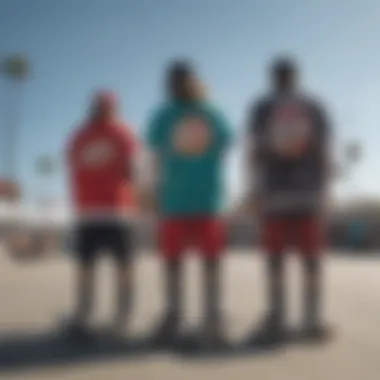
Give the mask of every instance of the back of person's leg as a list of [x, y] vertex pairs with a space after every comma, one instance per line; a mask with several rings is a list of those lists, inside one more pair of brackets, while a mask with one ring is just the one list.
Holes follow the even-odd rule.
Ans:
[[76, 229], [75, 234], [75, 238], [77, 258], [76, 287], [76, 308], [71, 323], [79, 327], [87, 325], [92, 312], [94, 301], [94, 276], [96, 256], [100, 247], [96, 227], [89, 223], [81, 223]]
[[307, 329], [314, 330], [322, 328], [321, 311], [322, 275], [322, 263], [324, 245], [323, 242], [323, 225], [319, 217], [313, 215], [300, 219], [298, 227], [298, 237], [299, 249], [303, 256], [303, 261], [305, 278], [304, 291], [304, 324]]
[[195, 238], [197, 244], [197, 248], [200, 249], [203, 256], [204, 266], [204, 282], [205, 288], [203, 292], [204, 296], [204, 332], [207, 337], [215, 340], [221, 338], [222, 331], [221, 300], [222, 281], [221, 277], [222, 273], [222, 256], [225, 246], [225, 227], [222, 221], [217, 217], [210, 217], [202, 218], [196, 221], [194, 226], [196, 235]]
[[133, 269], [134, 233], [132, 223], [125, 221], [117, 221], [110, 225], [108, 235], [109, 242], [108, 245], [111, 252], [114, 256], [117, 274], [116, 275], [116, 311], [114, 321], [116, 326], [121, 327], [125, 325], [132, 311], [133, 295]]
[[183, 285], [182, 266], [182, 256], [187, 246], [188, 223], [184, 219], [176, 218], [172, 219], [168, 218], [161, 221], [158, 231], [159, 248], [162, 255], [164, 281], [165, 303], [165, 309], [163, 317], [158, 327], [157, 336], [158, 339], [169, 340], [173, 338], [178, 334], [180, 322], [182, 317], [182, 299], [183, 293], [182, 289]]
[[268, 310], [259, 332], [259, 337], [265, 339], [275, 339], [279, 338], [284, 329], [285, 309], [284, 258], [284, 252], [287, 247], [289, 233], [291, 225], [291, 221], [283, 217], [266, 217], [263, 221], [263, 242], [266, 264], [267, 290]]

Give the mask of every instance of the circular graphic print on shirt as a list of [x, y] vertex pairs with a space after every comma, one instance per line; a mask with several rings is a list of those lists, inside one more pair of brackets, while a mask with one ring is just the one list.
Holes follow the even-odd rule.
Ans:
[[81, 154], [82, 162], [85, 166], [92, 167], [96, 167], [103, 166], [107, 164], [111, 161], [115, 154], [115, 150], [113, 145], [107, 141], [103, 140], [98, 140], [89, 143], [84, 147]]
[[200, 117], [193, 116], [183, 119], [175, 126], [173, 138], [173, 145], [176, 152], [182, 155], [186, 155], [195, 156], [204, 154], [208, 149], [211, 143], [212, 137], [212, 132], [210, 126]]
[[275, 114], [270, 123], [270, 144], [274, 151], [278, 154], [285, 157], [296, 157], [301, 155], [308, 149], [312, 136], [312, 121], [302, 109], [301, 107], [296, 107], [282, 107], [275, 111]]

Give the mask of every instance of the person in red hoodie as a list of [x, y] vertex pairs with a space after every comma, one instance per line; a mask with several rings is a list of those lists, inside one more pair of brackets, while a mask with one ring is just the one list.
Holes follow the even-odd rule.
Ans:
[[130, 261], [132, 250], [132, 239], [133, 235], [131, 221], [134, 209], [133, 182], [134, 184], [133, 166], [136, 149], [136, 140], [130, 128], [118, 120], [118, 103], [115, 95], [107, 91], [102, 91], [94, 95], [88, 119], [78, 128], [74, 132], [67, 145], [67, 159], [72, 203], [75, 216], [75, 241], [79, 264], [77, 289], [78, 295], [77, 307], [73, 320], [70, 324], [71, 329], [79, 333], [86, 331], [93, 306], [94, 292], [94, 265], [100, 251], [104, 249], [111, 253], [117, 265], [118, 273], [117, 278], [118, 282], [117, 309], [113, 326], [117, 328], [123, 327], [129, 312], [131, 300], [131, 284]]

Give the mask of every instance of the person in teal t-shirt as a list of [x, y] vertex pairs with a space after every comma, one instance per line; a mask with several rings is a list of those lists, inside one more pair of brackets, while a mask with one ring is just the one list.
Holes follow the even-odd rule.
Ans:
[[226, 151], [231, 143], [231, 129], [229, 123], [223, 114], [216, 106], [205, 100], [200, 92], [200, 83], [191, 66], [185, 62], [176, 62], [170, 67], [167, 78], [168, 101], [155, 112], [148, 127], [146, 139], [149, 147], [154, 154], [157, 173], [155, 188], [158, 212], [161, 220], [159, 229], [160, 241], [160, 248], [167, 262], [168, 300], [168, 311], [159, 335], [165, 339], [176, 337], [180, 316], [180, 267], [182, 254], [192, 245], [201, 252], [205, 262], [206, 284], [206, 313], [204, 335], [209, 343], [220, 343], [219, 288], [219, 259], [224, 243], [225, 231], [219, 215], [223, 200], [223, 168]]

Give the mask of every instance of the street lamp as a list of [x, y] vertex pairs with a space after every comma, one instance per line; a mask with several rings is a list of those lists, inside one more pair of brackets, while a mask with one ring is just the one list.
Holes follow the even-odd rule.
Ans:
[[4, 155], [6, 163], [6, 175], [9, 176], [9, 180], [15, 182], [17, 175], [17, 147], [20, 116], [21, 98], [20, 100], [22, 86], [29, 74], [29, 64], [27, 58], [21, 55], [11, 55], [4, 58], [0, 61], [0, 70], [8, 82], [9, 84], [8, 98], [9, 103], [7, 113], [8, 111], [8, 119], [6, 124], [4, 140], [6, 144], [4, 148]]
[[[21, 97], [22, 86], [29, 75], [29, 64], [26, 57], [18, 54], [14, 54], [0, 58], [0, 75], [4, 75], [7, 85], [6, 99], [8, 103], [5, 111], [7, 119], [5, 121], [2, 138], [4, 143], [2, 156], [5, 164], [5, 175], [4, 182], [9, 184], [10, 190], [8, 194], [1, 194], [2, 198], [8, 201], [19, 203], [20, 195], [20, 191], [18, 183], [18, 170], [17, 166], [18, 152], [18, 139], [20, 125]], [[18, 219], [21, 215], [17, 214], [16, 219], [12, 220], [16, 214], [12, 214], [12, 219], [10, 230], [6, 236], [6, 240], [10, 253], [15, 254], [24, 248], [28, 248], [29, 235], [19, 230], [16, 226], [18, 223]]]

